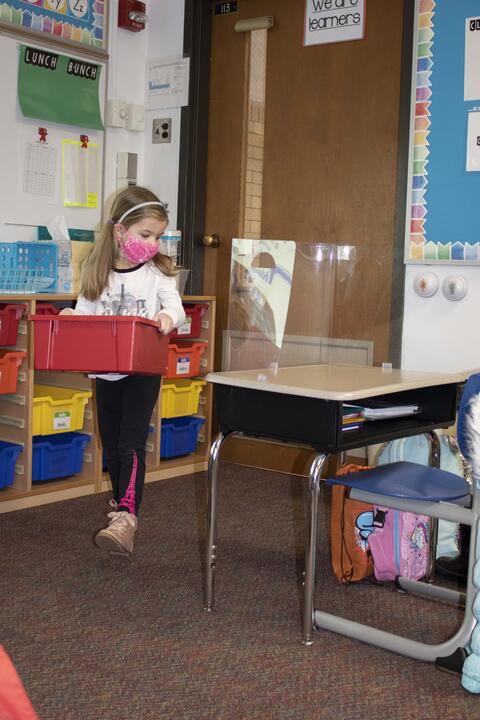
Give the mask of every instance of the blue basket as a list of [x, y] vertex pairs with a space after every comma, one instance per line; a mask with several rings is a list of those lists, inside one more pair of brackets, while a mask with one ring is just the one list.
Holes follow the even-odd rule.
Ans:
[[48, 293], [57, 291], [57, 247], [55, 243], [45, 242], [0, 242], [0, 293], [28, 294], [42, 292]]
[[189, 416], [185, 416], [177, 418], [162, 419], [161, 432], [160, 455], [160, 459], [165, 459], [189, 454], [195, 452], [197, 445], [198, 431], [205, 421], [205, 417]]
[[17, 459], [23, 449], [22, 445], [1, 441], [0, 442], [0, 490], [13, 485], [15, 465]]
[[92, 436], [76, 432], [64, 433], [46, 436], [33, 436], [32, 441], [32, 482], [40, 482], [73, 475], [81, 472], [83, 465], [83, 452]]

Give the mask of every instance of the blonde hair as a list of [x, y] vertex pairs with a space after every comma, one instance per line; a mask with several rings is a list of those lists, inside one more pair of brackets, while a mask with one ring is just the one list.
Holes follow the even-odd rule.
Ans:
[[[113, 204], [110, 218], [102, 230], [100, 236], [93, 245], [83, 264], [82, 269], [80, 292], [86, 299], [93, 301], [99, 298], [108, 283], [108, 278], [118, 256], [118, 251], [114, 236], [114, 225], [118, 223], [119, 219], [132, 208], [143, 203], [160, 203], [155, 194], [146, 188], [137, 186], [132, 186], [125, 189], [118, 194]], [[153, 204], [137, 208], [131, 212], [123, 219], [122, 224], [127, 229], [135, 223], [146, 217], [152, 217], [160, 221], [168, 222], [168, 215], [164, 206], [160, 204]], [[169, 257], [158, 252], [151, 261], [161, 272], [168, 276], [172, 276], [176, 274], [175, 266]]]

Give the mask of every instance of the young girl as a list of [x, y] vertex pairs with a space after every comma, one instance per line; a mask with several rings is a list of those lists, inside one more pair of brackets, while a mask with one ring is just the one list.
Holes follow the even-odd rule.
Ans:
[[[176, 286], [174, 266], [169, 258], [159, 252], [158, 242], [167, 225], [168, 219], [166, 209], [154, 194], [146, 188], [132, 186], [122, 191], [115, 199], [110, 218], [86, 260], [82, 271], [81, 290], [75, 309], [65, 309], [61, 313], [87, 315], [130, 315], [147, 317], [157, 321], [161, 332], [167, 334], [186, 319]], [[161, 378], [157, 376], [108, 374], [96, 376], [96, 400], [99, 431], [113, 490], [113, 498], [110, 503], [114, 510], [108, 514], [109, 524], [95, 536], [96, 545], [111, 552], [128, 555], [132, 552], [145, 476], [145, 449], [152, 412], [159, 394]]]

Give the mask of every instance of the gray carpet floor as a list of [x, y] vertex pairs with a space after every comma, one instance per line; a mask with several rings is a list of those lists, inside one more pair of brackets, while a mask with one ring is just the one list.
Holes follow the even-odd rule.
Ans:
[[[219, 504], [219, 558], [216, 582], [216, 610], [211, 614], [204, 613], [202, 595], [202, 566], [205, 531], [205, 474], [182, 477], [146, 486], [133, 560], [105, 556], [92, 542], [93, 533], [104, 524], [108, 497], [104, 494], [1, 515], [0, 640], [14, 662], [41, 720], [238, 720], [367, 720], [393, 719], [412, 720], [479, 718], [480, 698], [462, 690], [458, 676], [441, 673], [432, 666], [324, 631], [316, 633], [312, 647], [301, 644], [301, 613], [304, 523], [303, 480], [297, 477], [222, 464]], [[330, 570], [326, 514], [320, 517], [317, 606], [428, 642], [439, 642], [449, 636], [460, 621], [460, 613], [451, 607], [395, 592], [390, 586], [339, 586]]]

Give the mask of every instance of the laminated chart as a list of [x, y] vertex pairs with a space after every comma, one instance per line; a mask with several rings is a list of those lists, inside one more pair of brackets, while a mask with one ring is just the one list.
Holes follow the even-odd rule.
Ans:
[[105, 48], [106, 8], [106, 0], [2, 0], [0, 4], [0, 21], [52, 35], [97, 48]]

